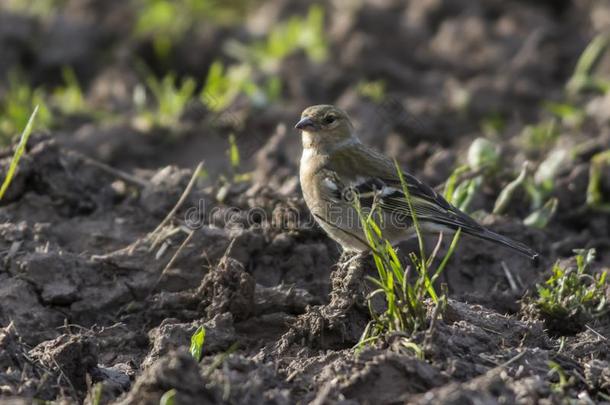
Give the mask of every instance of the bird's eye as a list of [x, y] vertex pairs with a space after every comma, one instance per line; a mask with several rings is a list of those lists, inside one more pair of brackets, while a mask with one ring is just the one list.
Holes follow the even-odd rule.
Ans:
[[336, 119], [336, 117], [332, 115], [328, 115], [330, 116], [326, 116], [323, 121], [326, 124], [332, 124]]

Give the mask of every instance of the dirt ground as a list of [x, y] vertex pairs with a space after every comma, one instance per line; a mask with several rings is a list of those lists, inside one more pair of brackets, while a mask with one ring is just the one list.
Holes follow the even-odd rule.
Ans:
[[[546, 101], [564, 102], [564, 89], [583, 50], [595, 35], [610, 31], [610, 1], [380, 0], [343, 5], [335, 2], [324, 3], [330, 53], [327, 61], [313, 64], [302, 52], [284, 58], [277, 74], [284, 84], [281, 102], [259, 108], [242, 99], [227, 112], [241, 122], [233, 127], [216, 126], [212, 112], [195, 108], [180, 127], [143, 131], [125, 121], [104, 122], [87, 116], [73, 117], [32, 136], [16, 177], [0, 207], [0, 404], [25, 404], [37, 400], [69, 404], [158, 404], [165, 392], [176, 389], [175, 404], [235, 403], [310, 404], [409, 403], [417, 404], [606, 403], [610, 402], [610, 317], [606, 315], [571, 331], [552, 330], [527, 307], [527, 299], [548, 276], [555, 260], [569, 260], [575, 248], [597, 248], [594, 272], [610, 268], [610, 214], [586, 207], [591, 156], [610, 148], [610, 94], [586, 93], [574, 102], [587, 113], [580, 127], [559, 122], [558, 146], [580, 150], [557, 171], [553, 195], [560, 199], [557, 213], [543, 230], [522, 225], [530, 203], [520, 195], [504, 216], [489, 214], [497, 196], [526, 160], [540, 165], [551, 151], [527, 151], [519, 141], [523, 128], [547, 118]], [[339, 248], [313, 222], [302, 199], [297, 178], [301, 139], [292, 127], [305, 106], [324, 102], [339, 105], [351, 114], [363, 142], [398, 157], [402, 165], [432, 184], [441, 184], [465, 157], [470, 142], [483, 134], [482, 123], [500, 115], [504, 123], [494, 139], [502, 148], [502, 173], [486, 183], [471, 205], [485, 226], [537, 249], [543, 256], [538, 267], [510, 251], [464, 237], [441, 280], [449, 285], [449, 306], [443, 317], [413, 339], [424, 348], [424, 360], [403, 349], [393, 339], [356, 351], [355, 347], [370, 317], [366, 303], [365, 274], [376, 274], [369, 260], [338, 269]], [[275, 0], [255, 5], [240, 27], [207, 27], [204, 34], [182, 39], [166, 66], [154, 66], [150, 42], [126, 39], [133, 11], [124, 1], [69, 1], [51, 23], [7, 12], [0, 13], [0, 78], [19, 63], [35, 86], [57, 81], [62, 65], [73, 65], [91, 103], [112, 104], [120, 116], [134, 114], [121, 97], [128, 97], [137, 77], [136, 58], [148, 61], [155, 69], [203, 78], [212, 60], [223, 56], [223, 39], [256, 37], [256, 29], [307, 12], [308, 2]], [[243, 159], [239, 171], [253, 173], [246, 181], [226, 182], [232, 171], [226, 155], [228, 134], [234, 133]], [[201, 159], [209, 177], [198, 179], [179, 210], [157, 233], [151, 234], [177, 203]], [[374, 101], [357, 92], [358, 82], [381, 79], [387, 84], [384, 101]], [[202, 324], [207, 331], [201, 363], [188, 353], [191, 335]], [[596, 67], [596, 74], [610, 76], [609, 52]], [[14, 148], [4, 148], [0, 166], [6, 169]], [[610, 200], [610, 175], [601, 184], [606, 201]], [[566, 382], [550, 369], [551, 362], [561, 365]], [[399, 251], [406, 253], [416, 244], [406, 243]]]

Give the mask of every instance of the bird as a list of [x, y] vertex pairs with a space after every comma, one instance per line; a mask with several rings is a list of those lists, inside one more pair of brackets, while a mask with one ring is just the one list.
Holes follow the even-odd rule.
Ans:
[[[494, 232], [478, 223], [472, 218], [451, 204], [432, 188], [401, 168], [402, 181], [394, 161], [362, 143], [357, 136], [350, 118], [346, 112], [332, 105], [314, 105], [305, 109], [295, 127], [301, 134], [303, 151], [300, 162], [300, 183], [306, 205], [321, 228], [347, 252], [361, 254], [372, 251], [361, 225], [359, 212], [376, 209], [379, 215], [383, 237], [393, 245], [416, 236], [410, 206], [414, 211], [420, 230], [425, 233], [445, 232], [454, 233], [460, 229], [463, 234], [498, 244], [513, 250], [529, 258], [536, 264], [539, 259], [539, 254], [526, 245]], [[403, 183], [409, 195], [404, 194]]]

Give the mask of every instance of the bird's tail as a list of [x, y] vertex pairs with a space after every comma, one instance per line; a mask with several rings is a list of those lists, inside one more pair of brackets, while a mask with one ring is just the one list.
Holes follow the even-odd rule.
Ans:
[[463, 228], [463, 232], [472, 236], [500, 244], [513, 250], [529, 258], [537, 265], [540, 258], [539, 253], [522, 243], [513, 240], [482, 227], [482, 229], [474, 229], [467, 227]]

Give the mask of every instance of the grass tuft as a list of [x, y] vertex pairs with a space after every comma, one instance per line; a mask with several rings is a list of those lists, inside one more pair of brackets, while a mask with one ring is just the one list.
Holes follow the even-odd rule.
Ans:
[[[369, 279], [377, 288], [367, 296], [372, 319], [365, 330], [357, 347], [374, 342], [389, 334], [411, 335], [424, 329], [428, 323], [426, 302], [428, 299], [444, 309], [447, 296], [438, 294], [435, 290], [433, 284], [443, 271], [454, 251], [462, 230], [456, 232], [446, 255], [430, 277], [431, 267], [435, 257], [435, 252], [430, 256], [426, 255], [422, 230], [412, 204], [408, 188], [398, 164], [396, 164], [403, 191], [406, 198], [413, 225], [418, 238], [419, 254], [413, 252], [409, 256], [412, 265], [404, 267], [391, 243], [383, 235], [380, 224], [382, 217], [375, 203], [369, 213], [365, 214], [356, 197], [354, 203], [367, 241], [371, 249], [379, 277]], [[423, 356], [423, 352], [419, 346], [405, 337], [401, 342], [402, 346], [413, 351], [419, 356]], [[372, 299], [379, 295], [383, 296], [386, 308], [381, 312], [373, 308]], [[412, 267], [417, 272], [412, 278], [409, 273]]]
[[595, 257], [595, 249], [575, 250], [576, 267], [562, 267], [558, 261], [553, 267], [551, 276], [544, 284], [537, 287], [538, 298], [535, 302], [536, 307], [541, 316], [551, 324], [557, 324], [560, 330], [569, 323], [582, 324], [590, 319], [598, 317], [608, 311], [608, 304], [606, 296], [607, 280], [607, 271], [595, 275], [589, 274], [589, 268]]
[[136, 119], [136, 126], [145, 130], [154, 127], [170, 128], [179, 125], [181, 117], [188, 105], [194, 98], [196, 87], [196, 83], [193, 78], [187, 77], [179, 81], [176, 75], [170, 72], [160, 79], [155, 76], [146, 66], [141, 64], [140, 69], [144, 75], [146, 84], [154, 100], [155, 108], [149, 109], [146, 92], [142, 86], [138, 86], [134, 91], [134, 102], [139, 113]]

